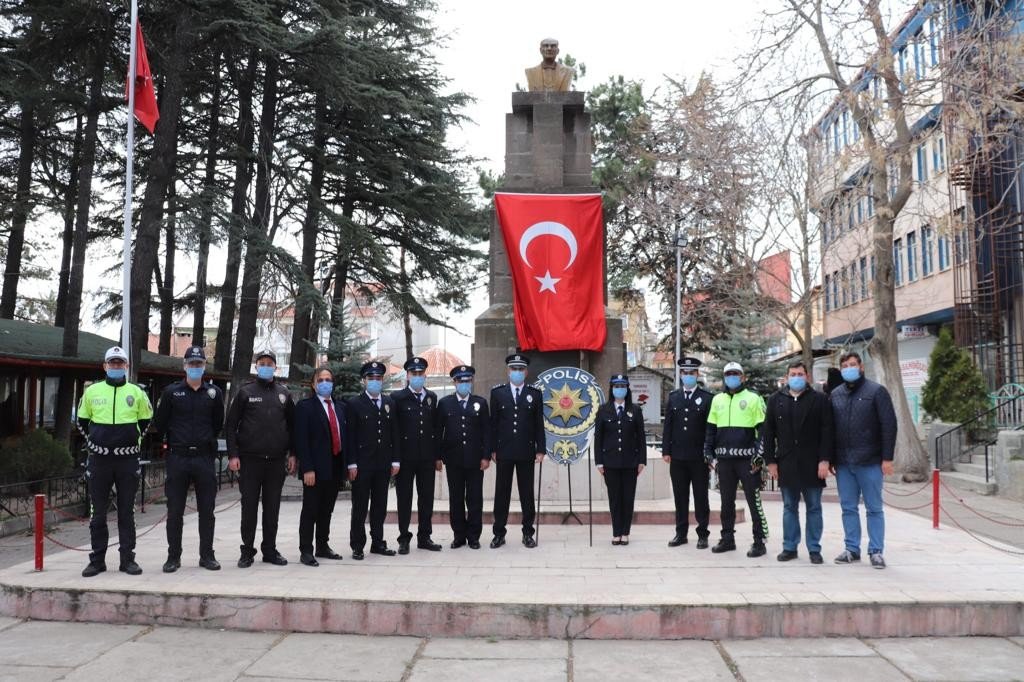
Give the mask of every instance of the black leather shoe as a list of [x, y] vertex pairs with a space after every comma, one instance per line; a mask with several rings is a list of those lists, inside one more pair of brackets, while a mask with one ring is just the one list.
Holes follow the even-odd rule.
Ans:
[[429, 539], [423, 541], [418, 541], [416, 548], [431, 551], [442, 551], [442, 546], [436, 543]]
[[93, 577], [107, 570], [107, 568], [104, 562], [90, 562], [82, 572], [82, 577]]
[[795, 550], [786, 550], [784, 549], [781, 553], [777, 555], [777, 560], [780, 562], [785, 562], [793, 560], [798, 558], [798, 552]]
[[453, 549], [458, 549], [467, 544], [467, 541], [463, 538], [455, 538], [449, 546]]
[[221, 565], [215, 558], [211, 557], [205, 558], [200, 558], [199, 562], [199, 566], [207, 570], [216, 571], [221, 569]]
[[315, 567], [319, 566], [319, 562], [314, 558], [313, 554], [306, 552], [302, 552], [300, 555], [300, 563], [307, 566]]
[[287, 559], [283, 557], [280, 553], [276, 553], [269, 555], [265, 555], [261, 558], [264, 563], [268, 563], [279, 566], [284, 566], [288, 564]]
[[684, 536], [677, 534], [668, 543], [668, 547], [675, 547], [686, 544], [688, 543], [688, 539]]
[[506, 544], [506, 539], [502, 536], [495, 536], [490, 543], [490, 548], [494, 549], [498, 548]]
[[364, 559], [364, 553], [362, 549], [357, 550], [353, 550], [352, 559], [360, 561]]
[[240, 556], [240, 557], [237, 563], [237, 567], [242, 569], [251, 567], [254, 562], [254, 558], [252, 555], [244, 554]]
[[173, 573], [177, 571], [181, 566], [180, 559], [174, 558], [169, 557], [162, 567], [162, 572], [167, 573]]
[[707, 537], [699, 537], [696, 544], [696, 549], [707, 549], [709, 546], [709, 541]]
[[468, 542], [469, 549], [478, 550], [482, 547], [481, 546], [478, 540], [472, 540]]
[[343, 556], [337, 553], [331, 548], [328, 545], [317, 550], [314, 554], [315, 557], [336, 560], [342, 560]]
[[823, 558], [821, 552], [810, 552], [809, 555], [810, 563], [815, 564], [819, 564], [817, 565], [823, 564]]
[[409, 541], [399, 541], [399, 545], [398, 554], [405, 555], [409, 554], [410, 550], [410, 545]]
[[766, 548], [763, 542], [754, 542], [746, 554], [749, 558], [754, 558], [766, 555]]
[[393, 550], [387, 547], [386, 543], [381, 544], [376, 546], [371, 546], [370, 553], [374, 554], [378, 554], [384, 556], [393, 556], [397, 553]]
[[139, 575], [143, 572], [140, 566], [133, 560], [129, 560], [121, 563], [118, 570], [130, 575]]
[[537, 547], [537, 542], [533, 536], [524, 536], [522, 542], [523, 545], [528, 548], [533, 548]]
[[721, 553], [731, 551], [735, 551], [737, 548], [734, 541], [729, 541], [722, 539], [716, 545], [711, 548], [712, 553]]

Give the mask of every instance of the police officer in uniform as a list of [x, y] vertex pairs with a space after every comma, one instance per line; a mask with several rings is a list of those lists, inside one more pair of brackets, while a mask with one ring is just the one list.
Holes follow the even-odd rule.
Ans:
[[385, 367], [382, 362], [372, 361], [364, 364], [361, 369], [364, 391], [348, 400], [349, 436], [353, 446], [348, 459], [348, 475], [352, 485], [352, 505], [350, 541], [354, 560], [363, 560], [366, 541], [365, 525], [368, 511], [370, 519], [370, 553], [394, 557], [395, 551], [389, 548], [383, 538], [383, 528], [387, 512], [387, 501], [390, 478], [400, 472], [400, 461], [396, 441], [395, 403], [390, 397], [382, 394]]
[[710, 512], [709, 498], [710, 470], [704, 458], [707, 419], [714, 395], [698, 386], [700, 359], [685, 356], [677, 361], [681, 375], [681, 388], [670, 393], [666, 410], [663, 428], [662, 458], [669, 464], [676, 512], [676, 535], [667, 543], [671, 548], [688, 543], [690, 492], [692, 486], [695, 518], [697, 522], [697, 549], [708, 548]]
[[480, 549], [479, 539], [482, 531], [483, 476], [490, 463], [490, 419], [487, 400], [472, 393], [472, 382], [476, 371], [473, 367], [464, 365], [453, 368], [450, 373], [455, 385], [455, 393], [443, 397], [438, 403], [436, 419], [436, 441], [445, 466], [449, 491], [450, 522], [454, 535], [451, 548], [455, 549], [468, 544], [471, 549]]
[[217, 448], [216, 438], [224, 423], [224, 403], [222, 389], [203, 380], [206, 358], [203, 347], [194, 346], [187, 349], [184, 355], [185, 378], [166, 387], [161, 395], [153, 422], [153, 430], [165, 439], [167, 447], [165, 493], [167, 501], [167, 516], [166, 531], [168, 546], [168, 557], [162, 572], [173, 573], [181, 566], [183, 514], [190, 484], [195, 487], [200, 539], [199, 565], [209, 570], [220, 570], [220, 565], [215, 558], [213, 545], [215, 522], [214, 510], [217, 488], [214, 462]]
[[438, 401], [435, 393], [425, 388], [427, 361], [421, 357], [414, 357], [407, 360], [404, 365], [408, 379], [408, 386], [391, 394], [396, 409], [398, 448], [401, 454], [401, 465], [395, 484], [398, 510], [399, 540], [398, 554], [408, 554], [412, 535], [409, 528], [411, 517], [413, 487], [415, 482], [418, 517], [417, 548], [432, 551], [440, 551], [442, 546], [431, 540], [434, 487], [436, 472], [441, 470], [442, 463], [434, 442], [434, 424]]
[[135, 561], [135, 544], [134, 501], [141, 473], [140, 456], [141, 439], [152, 417], [152, 407], [143, 389], [127, 381], [128, 356], [122, 348], [115, 346], [106, 351], [103, 366], [107, 378], [89, 386], [83, 393], [77, 413], [78, 428], [85, 437], [85, 444], [88, 454], [86, 473], [91, 506], [90, 532], [92, 549], [87, 567], [82, 571], [83, 577], [91, 577], [106, 571], [105, 556], [109, 538], [107, 515], [111, 491], [116, 487], [120, 562], [119, 570], [134, 576], [143, 571]]
[[494, 501], [493, 539], [490, 544], [491, 548], [498, 548], [505, 544], [506, 527], [510, 505], [513, 476], [517, 479], [522, 515], [523, 545], [529, 548], [537, 547], [535, 538], [534, 465], [542, 462], [545, 456], [546, 444], [543, 420], [542, 392], [538, 389], [525, 384], [529, 362], [525, 355], [515, 352], [506, 358], [509, 382], [493, 388], [490, 395], [492, 454], [497, 466]]
[[607, 486], [613, 536], [612, 545], [628, 545], [634, 506], [636, 488], [638, 475], [644, 470], [646, 462], [646, 442], [642, 411], [632, 403], [628, 377], [622, 373], [611, 377], [611, 390], [612, 398], [599, 408], [596, 419], [594, 447], [595, 451], [595, 463]]
[[294, 419], [294, 403], [286, 386], [275, 380], [276, 356], [271, 350], [262, 350], [255, 356], [257, 379], [246, 383], [240, 388], [228, 410], [225, 428], [230, 470], [240, 472], [239, 486], [241, 497], [241, 551], [238, 568], [252, 567], [256, 551], [254, 543], [260, 499], [263, 503], [261, 552], [263, 562], [284, 567], [289, 562], [277, 551], [276, 542], [281, 496], [286, 475], [296, 471], [296, 457], [290, 453]]

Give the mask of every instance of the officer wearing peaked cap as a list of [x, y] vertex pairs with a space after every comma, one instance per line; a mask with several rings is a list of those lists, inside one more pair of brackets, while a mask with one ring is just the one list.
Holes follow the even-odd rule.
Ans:
[[442, 547], [431, 539], [435, 480], [436, 474], [443, 466], [434, 439], [434, 424], [438, 401], [436, 394], [425, 387], [428, 364], [424, 358], [417, 356], [408, 359], [404, 365], [407, 375], [407, 387], [390, 394], [396, 409], [396, 428], [397, 447], [401, 454], [402, 465], [396, 478], [395, 485], [398, 510], [399, 538], [399, 554], [408, 554], [412, 535], [409, 529], [414, 485], [417, 499], [417, 548], [432, 551], [440, 551]]
[[543, 420], [543, 406], [541, 390], [525, 384], [530, 360], [522, 353], [513, 353], [506, 358], [509, 382], [495, 387], [491, 392], [489, 404], [491, 411], [492, 458], [496, 461], [497, 470], [495, 480], [493, 539], [490, 547], [497, 548], [505, 544], [506, 527], [511, 499], [513, 476], [517, 481], [522, 514], [523, 545], [529, 548], [538, 546], [535, 539], [534, 466], [542, 462], [545, 456], [546, 442]]
[[646, 442], [641, 409], [633, 404], [629, 387], [629, 378], [623, 374], [615, 374], [610, 379], [612, 398], [599, 408], [597, 415], [594, 436], [595, 463], [607, 486], [609, 505], [612, 523], [613, 545], [628, 545], [634, 506], [637, 478], [646, 466]]
[[662, 457], [669, 465], [676, 512], [675, 536], [668, 543], [671, 548], [688, 543], [690, 492], [692, 486], [694, 509], [697, 525], [697, 549], [708, 548], [710, 512], [709, 497], [710, 471], [704, 459], [704, 449], [707, 421], [714, 395], [698, 386], [700, 360], [692, 357], [683, 357], [678, 362], [682, 387], [670, 393], [664, 419]]
[[400, 455], [396, 443], [395, 402], [382, 392], [386, 367], [382, 362], [372, 361], [364, 364], [360, 371], [365, 391], [348, 400], [349, 413], [348, 417], [349, 435], [353, 445], [348, 463], [348, 475], [352, 485], [352, 510], [350, 532], [350, 545], [353, 551], [353, 559], [363, 560], [366, 541], [365, 523], [369, 511], [370, 533], [370, 553], [394, 557], [395, 550], [388, 548], [383, 536], [383, 528], [387, 512], [387, 500], [390, 478], [400, 472]]
[[450, 521], [454, 536], [451, 546], [454, 550], [466, 544], [472, 549], [480, 549], [479, 539], [482, 531], [483, 476], [490, 463], [490, 418], [487, 401], [471, 392], [475, 368], [463, 364], [450, 371], [455, 387], [455, 392], [439, 400], [435, 423], [436, 441], [445, 466], [449, 491]]

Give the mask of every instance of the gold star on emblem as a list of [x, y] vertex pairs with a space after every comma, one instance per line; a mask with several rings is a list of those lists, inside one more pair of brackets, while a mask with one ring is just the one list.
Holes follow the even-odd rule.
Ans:
[[571, 390], [567, 384], [563, 384], [562, 388], [552, 392], [551, 397], [544, 403], [551, 408], [550, 419], [553, 420], [557, 417], [562, 419], [564, 425], [568, 425], [571, 418], [576, 417], [583, 418], [580, 408], [588, 403], [580, 398], [583, 389]]

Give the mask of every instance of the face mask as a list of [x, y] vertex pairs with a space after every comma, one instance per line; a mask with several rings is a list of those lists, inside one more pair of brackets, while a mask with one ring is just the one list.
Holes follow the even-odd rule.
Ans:
[[333, 382], [329, 381], [323, 381], [316, 384], [315, 390], [318, 395], [325, 398], [330, 396], [333, 391]]
[[793, 376], [788, 378], [788, 386], [792, 391], [799, 392], [804, 390], [807, 386], [806, 378], [802, 376]]
[[379, 394], [382, 390], [383, 385], [383, 381], [379, 379], [373, 379], [371, 380], [367, 380], [366, 385], [366, 389], [370, 394], [375, 396]]
[[411, 389], [418, 392], [424, 388], [425, 382], [425, 376], [411, 376], [409, 379], [409, 385]]
[[466, 397], [471, 393], [472, 384], [468, 382], [461, 382], [456, 384], [456, 391], [459, 396]]
[[107, 378], [115, 381], [119, 381], [125, 379], [126, 373], [126, 369], [122, 368], [118, 369], [111, 368], [106, 370], [106, 374]]
[[267, 366], [263, 365], [257, 367], [257, 374], [258, 378], [265, 381], [269, 381], [273, 379], [275, 370], [274, 366]]
[[724, 378], [724, 382], [726, 387], [731, 390], [734, 390], [740, 387], [742, 383], [742, 378], [739, 376], [729, 375]]
[[523, 370], [512, 370], [509, 374], [510, 381], [514, 384], [522, 384], [525, 380], [526, 376], [526, 372]]
[[841, 374], [844, 381], [852, 383], [858, 380], [861, 375], [859, 367], [845, 367], [841, 369]]
[[697, 384], [697, 377], [694, 375], [682, 375], [682, 383], [685, 388], [690, 389], [694, 388]]
[[201, 380], [204, 374], [204, 367], [187, 367], [185, 370], [187, 378], [192, 381], [197, 381]]
[[624, 400], [626, 396], [628, 389], [627, 387], [616, 386], [612, 388], [612, 393], [613, 397], [617, 400]]

